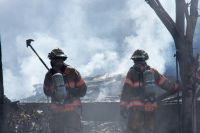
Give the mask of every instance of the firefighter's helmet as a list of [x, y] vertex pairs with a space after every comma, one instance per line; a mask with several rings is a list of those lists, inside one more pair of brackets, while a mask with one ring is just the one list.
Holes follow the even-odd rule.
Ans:
[[145, 61], [149, 59], [149, 57], [147, 53], [143, 50], [138, 49], [138, 50], [135, 51], [131, 57], [132, 60], [135, 61]]
[[53, 59], [60, 58], [64, 60], [68, 59], [67, 58], [67, 57], [61, 49], [57, 48], [55, 49], [53, 49], [48, 55], [48, 57], [51, 61]]

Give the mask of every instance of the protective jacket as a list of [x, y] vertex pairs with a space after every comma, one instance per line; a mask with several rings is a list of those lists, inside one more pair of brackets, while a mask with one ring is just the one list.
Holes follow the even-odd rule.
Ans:
[[156, 109], [157, 105], [157, 104], [155, 100], [156, 98], [156, 90], [155, 92], [156, 85], [157, 85], [163, 89], [169, 91], [177, 91], [178, 87], [176, 83], [169, 80], [164, 76], [162, 75], [156, 70], [152, 68], [145, 64], [146, 65], [138, 65], [136, 64], [132, 67], [131, 67], [127, 74], [124, 84], [121, 96], [120, 103], [121, 108], [131, 109], [131, 108], [135, 107], [139, 107], [145, 109], [147, 108], [148, 110], [148, 106], [154, 106]]
[[65, 85], [66, 90], [68, 93], [65, 99], [64, 98], [64, 103], [62, 104], [59, 103], [59, 98], [58, 100], [55, 94], [55, 88], [52, 81], [52, 75], [55, 74], [54, 70], [52, 69], [49, 70], [46, 74], [44, 81], [44, 87], [43, 85], [44, 92], [46, 95], [51, 97], [51, 100], [52, 102], [49, 107], [55, 111], [59, 112], [72, 111], [81, 106], [80, 96], [81, 97], [83, 97], [86, 93], [87, 88], [85, 82], [82, 78], [79, 72], [74, 68], [70, 67], [70, 66], [65, 64], [61, 69]]

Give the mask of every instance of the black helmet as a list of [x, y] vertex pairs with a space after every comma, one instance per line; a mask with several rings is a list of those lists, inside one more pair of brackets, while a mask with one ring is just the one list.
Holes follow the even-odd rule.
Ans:
[[149, 57], [147, 53], [143, 50], [138, 49], [138, 50], [135, 51], [131, 57], [132, 60], [137, 61], [145, 61], [149, 59]]
[[61, 49], [57, 48], [55, 49], [54, 49], [48, 54], [48, 58], [51, 60], [56, 58], [60, 58], [64, 60], [68, 59], [67, 58], [67, 57]]

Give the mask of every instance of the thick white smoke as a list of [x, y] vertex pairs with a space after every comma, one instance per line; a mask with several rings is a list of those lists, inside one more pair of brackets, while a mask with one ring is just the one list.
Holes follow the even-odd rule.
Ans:
[[[38, 0], [32, 1], [28, 1], [24, 0], [20, 1], [16, 0], [10, 1], [0, 0], [0, 9], [1, 23], [0, 28], [2, 36], [3, 57], [4, 71], [4, 80], [5, 92], [8, 97], [13, 99], [17, 99], [31, 95], [34, 89], [32, 86], [38, 83], [43, 83], [43, 79], [46, 72], [46, 69], [31, 50], [25, 46], [25, 40], [30, 38], [34, 39], [33, 46], [49, 67], [49, 61], [47, 57], [48, 53], [54, 48], [61, 47], [68, 56], [66, 63], [78, 69], [83, 76], [95, 75], [109, 73], [126, 73], [132, 64], [130, 57], [134, 50], [139, 48], [145, 50], [149, 53], [150, 59], [148, 63], [157, 69], [162, 73], [165, 71], [166, 60], [166, 53], [170, 53], [166, 49], [171, 50], [172, 38], [164, 26], [149, 5], [142, 0], [130, 0], [126, 1], [116, 0], [92, 0], [72, 0], [55, 2], [46, 0], [42, 1]], [[161, 1], [173, 17], [173, 9], [172, 11], [174, 1]]]
[[[133, 31], [135, 31], [135, 34], [128, 36], [125, 37], [124, 41], [124, 45], [127, 46], [125, 58], [122, 59], [122, 62], [117, 69], [118, 70], [124, 70], [128, 69], [123, 67], [130, 63], [130, 60], [128, 60], [135, 49], [142, 49], [146, 51], [149, 55], [150, 58], [148, 62], [151, 66], [157, 69], [162, 73], [166, 72], [165, 71], [165, 68], [166, 62], [170, 62], [171, 58], [167, 59], [165, 54], [171, 54], [167, 56], [174, 56], [170, 52], [165, 50], [172, 50], [172, 45], [173, 41], [170, 35], [162, 23], [156, 15], [154, 11], [145, 3], [141, 2], [142, 1], [129, 0], [127, 4], [127, 13], [134, 22], [134, 26], [129, 28], [132, 28]], [[173, 10], [172, 10], [174, 6], [173, 2], [165, 1], [161, 1], [166, 10], [169, 10], [169, 14], [174, 18]]]

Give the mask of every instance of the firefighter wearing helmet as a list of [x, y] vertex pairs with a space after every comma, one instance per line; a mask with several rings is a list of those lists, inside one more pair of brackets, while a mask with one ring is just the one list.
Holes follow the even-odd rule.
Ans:
[[64, 62], [67, 58], [67, 57], [61, 49], [58, 48], [54, 49], [47, 55], [50, 60], [50, 63], [52, 68], [46, 73], [44, 81], [44, 85], [43, 87], [45, 95], [50, 96], [51, 98], [51, 103], [49, 107], [52, 113], [49, 120], [50, 128], [52, 133], [80, 133], [81, 127], [80, 113], [81, 105], [80, 97], [83, 97], [86, 93], [87, 88], [85, 82], [82, 78], [79, 72], [74, 68], [64, 63]]
[[178, 85], [174, 82], [172, 82], [162, 75], [155, 69], [148, 66], [146, 62], [149, 58], [148, 54], [143, 50], [137, 49], [130, 58], [134, 61], [134, 64], [130, 69], [127, 74], [123, 87], [120, 102], [120, 112], [122, 116], [126, 119], [128, 119], [127, 128], [130, 132], [135, 133], [154, 133], [155, 121], [155, 110], [156, 110], [158, 106], [156, 100], [156, 95], [155, 90], [156, 86], [158, 86], [167, 91], [171, 92], [175, 92], [179, 89]]

